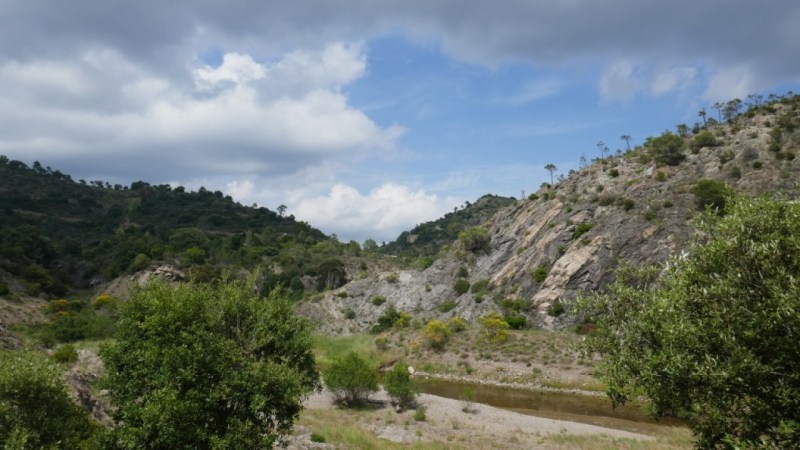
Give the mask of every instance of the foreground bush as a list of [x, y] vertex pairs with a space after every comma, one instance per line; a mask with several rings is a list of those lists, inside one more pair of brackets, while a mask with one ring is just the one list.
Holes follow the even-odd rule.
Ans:
[[113, 416], [117, 424], [109, 436], [108, 447], [124, 448], [271, 448], [279, 437], [289, 432], [302, 407], [302, 400], [319, 384], [311, 348], [311, 338], [305, 321], [293, 315], [289, 302], [274, 295], [260, 299], [246, 283], [225, 281], [217, 285], [184, 285], [174, 288], [162, 282], [154, 282], [139, 290], [121, 308], [116, 341], [100, 350], [108, 371], [105, 384], [110, 390], [111, 401], [116, 407]]
[[42, 354], [31, 351], [12, 351], [0, 349], [0, 447], [12, 449], [65, 448], [81, 448], [92, 436], [94, 428], [86, 412], [72, 401], [62, 380], [59, 369]]
[[418, 390], [412, 380], [408, 370], [408, 366], [402, 363], [398, 363], [385, 375], [384, 384], [385, 390], [397, 405], [402, 409], [406, 409], [413, 406], [415, 402]]
[[377, 371], [355, 352], [350, 352], [344, 356], [336, 359], [331, 363], [330, 367], [324, 374], [324, 381], [326, 386], [331, 392], [337, 402], [351, 407], [365, 403], [368, 399], [370, 394], [378, 390]]
[[796, 448], [800, 438], [800, 349], [797, 338], [800, 333], [800, 239], [796, 236], [800, 225], [800, 204], [762, 198], [728, 200], [724, 219], [710, 213], [700, 225], [701, 237], [691, 247], [687, 257], [674, 260], [665, 268], [618, 270], [617, 281], [608, 288], [608, 293], [581, 301], [582, 312], [593, 319], [598, 328], [587, 336], [587, 349], [604, 355], [602, 372], [612, 400], [616, 405], [646, 394], [656, 415], [679, 414], [688, 418], [699, 448]]

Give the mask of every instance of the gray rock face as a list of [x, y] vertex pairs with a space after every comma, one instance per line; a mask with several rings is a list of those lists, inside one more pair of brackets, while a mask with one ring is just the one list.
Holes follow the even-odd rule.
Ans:
[[[700, 178], [708, 178], [723, 181], [738, 191], [753, 195], [780, 192], [789, 197], [796, 197], [800, 160], [778, 160], [769, 149], [769, 117], [757, 116], [753, 118], [740, 117], [736, 129], [726, 125], [712, 129], [722, 145], [688, 153], [686, 159], [678, 166], [655, 166], [638, 149], [622, 157], [608, 158], [572, 174], [559, 184], [539, 191], [537, 200], [524, 199], [496, 214], [483, 225], [491, 234], [491, 250], [485, 254], [475, 255], [460, 249], [456, 242], [449, 252], [424, 271], [397, 271], [398, 279], [394, 284], [386, 280], [389, 271], [349, 283], [335, 292], [347, 292], [346, 299], [327, 292], [320, 301], [304, 304], [300, 311], [317, 320], [322, 330], [332, 333], [347, 333], [367, 330], [390, 305], [421, 320], [445, 319], [457, 315], [471, 321], [490, 311], [501, 311], [504, 300], [522, 300], [525, 306], [521, 312], [535, 325], [547, 328], [567, 326], [575, 322], [568, 314], [558, 317], [549, 316], [548, 311], [555, 302], [568, 305], [574, 298], [601, 289], [614, 278], [614, 269], [621, 263], [639, 266], [663, 263], [684, 249], [692, 234], [692, 220], [700, 215], [692, 189]], [[458, 296], [452, 287], [461, 266], [466, 267], [470, 284], [489, 279], [492, 289], [481, 296], [471, 292]], [[536, 281], [533, 271], [542, 266], [548, 275], [540, 282]], [[376, 307], [371, 300], [376, 296], [386, 297], [386, 303]], [[455, 307], [449, 310], [441, 306], [449, 301], [456, 301]], [[354, 320], [344, 318], [348, 309], [356, 313]]]

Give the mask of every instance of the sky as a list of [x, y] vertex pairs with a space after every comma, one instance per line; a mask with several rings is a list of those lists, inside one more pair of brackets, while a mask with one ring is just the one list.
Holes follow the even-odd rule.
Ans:
[[561, 174], [578, 168], [581, 156], [591, 159], [600, 156], [596, 143], [604, 142], [612, 152], [626, 147], [620, 136], [629, 134], [634, 145], [679, 123], [694, 124], [702, 107], [713, 116], [712, 103], [753, 94], [800, 92], [800, 3], [795, 0], [571, 0], [549, 1], [521, 0], [419, 0], [229, 1], [0, 0], [0, 154], [32, 164], [34, 160], [80, 179], [126, 184], [137, 181], [222, 191], [242, 204], [275, 208], [284, 204], [289, 214], [341, 239], [391, 241], [402, 232], [488, 193], [515, 197], [535, 191], [550, 176], [543, 166], [553, 163]]

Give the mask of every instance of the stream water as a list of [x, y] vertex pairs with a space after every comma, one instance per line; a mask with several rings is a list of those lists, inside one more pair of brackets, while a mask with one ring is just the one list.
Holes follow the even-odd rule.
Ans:
[[604, 396], [591, 396], [569, 393], [525, 390], [428, 378], [416, 380], [422, 392], [452, 399], [461, 399], [464, 389], [471, 389], [474, 395], [474, 403], [483, 404], [541, 417], [578, 422], [646, 434], [654, 434], [661, 428], [667, 426], [685, 426], [682, 421], [672, 418], [663, 418], [657, 421], [647, 416], [643, 408], [631, 404], [613, 408], [609, 399]]

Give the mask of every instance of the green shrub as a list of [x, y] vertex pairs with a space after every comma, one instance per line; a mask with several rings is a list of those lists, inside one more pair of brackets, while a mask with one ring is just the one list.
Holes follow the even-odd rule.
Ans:
[[427, 418], [426, 415], [426, 407], [421, 405], [419, 407], [418, 405], [413, 416], [414, 420], [420, 422], [425, 422]]
[[349, 295], [347, 291], [341, 291], [335, 294], [335, 296], [339, 298], [348, 298]]
[[373, 305], [378, 306], [379, 306], [385, 303], [386, 302], [386, 298], [382, 296], [375, 296], [371, 301]]
[[449, 319], [447, 323], [449, 329], [454, 333], [458, 333], [466, 329], [467, 325], [466, 320], [458, 316], [456, 316]]
[[69, 344], [65, 344], [58, 347], [53, 353], [52, 357], [56, 362], [61, 363], [75, 363], [78, 359], [78, 353], [74, 345]]
[[460, 278], [464, 278], [468, 277], [468, 270], [466, 266], [460, 266], [457, 272], [456, 276]]
[[485, 228], [479, 226], [477, 227], [473, 227], [459, 233], [458, 239], [462, 248], [473, 253], [489, 252], [491, 240], [489, 233]]
[[741, 169], [737, 166], [735, 166], [731, 168], [730, 174], [732, 178], [736, 179], [740, 179], [742, 175]]
[[474, 294], [478, 294], [487, 292], [490, 288], [490, 279], [483, 279], [479, 280], [472, 284], [470, 291]]
[[627, 198], [623, 200], [623, 207], [625, 211], [629, 211], [635, 207], [635, 201]]
[[533, 275], [534, 280], [539, 283], [543, 282], [547, 277], [549, 270], [547, 266], [541, 265], [543, 266], [539, 266], [534, 270]]
[[415, 402], [418, 389], [411, 379], [407, 365], [403, 363], [396, 363], [392, 369], [384, 376], [384, 387], [387, 393], [398, 406], [402, 409], [406, 409], [413, 406]]
[[457, 304], [458, 303], [454, 300], [452, 299], [448, 299], [440, 305], [437, 308], [440, 313], [446, 313], [456, 308]]
[[109, 389], [110, 401], [117, 407], [112, 413], [117, 425], [110, 431], [112, 447], [133, 448], [271, 448], [279, 437], [287, 433], [302, 409], [302, 400], [318, 386], [318, 376], [311, 347], [311, 337], [306, 320], [294, 315], [290, 302], [275, 291], [265, 298], [252, 291], [253, 279], [246, 282], [225, 282], [217, 284], [182, 284], [175, 287], [159, 281], [151, 282], [121, 305], [119, 328], [114, 340], [100, 349], [107, 373], [103, 386]]
[[719, 145], [719, 144], [715, 137], [710, 131], [704, 130], [694, 136], [690, 143], [690, 147], [693, 153], [697, 154], [701, 148], [706, 147], [715, 147]]
[[355, 311], [353, 309], [349, 308], [346, 308], [343, 313], [345, 318], [345, 319], [350, 320], [355, 319], [356, 315]]
[[504, 319], [511, 329], [519, 330], [525, 328], [527, 325], [527, 320], [525, 316], [517, 315], [509, 316], [504, 317]]
[[664, 208], [670, 208], [674, 206], [673, 202], [671, 200], [667, 199], [668, 200], [664, 200], [663, 205]]
[[499, 314], [492, 312], [480, 318], [479, 321], [483, 327], [482, 337], [493, 343], [500, 343], [505, 342], [508, 338], [508, 333], [509, 325]]
[[3, 282], [0, 282], [0, 296], [4, 296], [9, 294], [10, 292], [9, 288], [7, 284]]
[[754, 161], [752, 165], [753, 168], [756, 169], [762, 169], [763, 167], [763, 162], [759, 161]]
[[557, 300], [552, 303], [548, 309], [548, 315], [555, 317], [557, 317], [561, 315], [566, 312], [566, 309], [564, 305], [558, 300]]
[[444, 323], [438, 320], [431, 320], [426, 326], [423, 332], [423, 336], [426, 343], [430, 348], [437, 350], [443, 349], [451, 334], [450, 328]]
[[575, 239], [581, 236], [589, 231], [593, 228], [593, 224], [586, 222], [576, 225], [575, 229], [573, 233], [573, 239]]
[[41, 353], [28, 350], [13, 351], [0, 348], [0, 447], [10, 449], [65, 448], [88, 448], [88, 442], [95, 431], [86, 412], [72, 400], [61, 378], [61, 370]]
[[668, 131], [657, 137], [648, 137], [644, 145], [651, 157], [660, 164], [675, 165], [679, 164], [685, 157], [683, 150], [685, 146], [683, 138]]
[[661, 171], [657, 171], [656, 174], [656, 180], [660, 182], [665, 182], [668, 178], [665, 172]]
[[539, 199], [539, 196], [535, 193], [531, 193], [528, 197], [528, 199], [534, 201]]
[[355, 352], [349, 352], [345, 356], [334, 359], [328, 370], [324, 372], [324, 381], [326, 386], [331, 392], [336, 402], [349, 407], [360, 405], [367, 401], [370, 394], [378, 390], [378, 382], [376, 369], [371, 366]]
[[387, 330], [391, 329], [395, 324], [401, 317], [401, 313], [397, 311], [394, 306], [390, 306], [386, 308], [382, 314], [378, 319], [378, 322], [370, 329], [370, 333], [377, 334]]
[[325, 443], [326, 441], [325, 437], [322, 435], [315, 432], [311, 432], [310, 438], [311, 442], [320, 443]]
[[650, 221], [654, 220], [657, 216], [657, 214], [654, 210], [650, 209], [649, 209], [644, 212], [643, 216], [646, 221]]
[[454, 282], [453, 287], [458, 296], [462, 295], [468, 291], [470, 287], [470, 283], [466, 279], [460, 278]]
[[609, 176], [613, 178], [615, 178], [619, 176], [619, 170], [615, 168], [609, 170]]
[[717, 210], [719, 214], [723, 214], [725, 206], [726, 198], [730, 191], [729, 187], [724, 182], [708, 179], [700, 179], [693, 188], [692, 192], [695, 196], [697, 208], [702, 210], [707, 207]]
[[379, 336], [381, 337], [377, 337], [374, 341], [375, 344], [377, 349], [381, 351], [386, 351], [388, 348], [389, 341], [387, 337], [383, 336]]
[[394, 284], [398, 283], [399, 279], [399, 274], [398, 274], [394, 272], [385, 277], [384, 280], [385, 281], [389, 283]]

